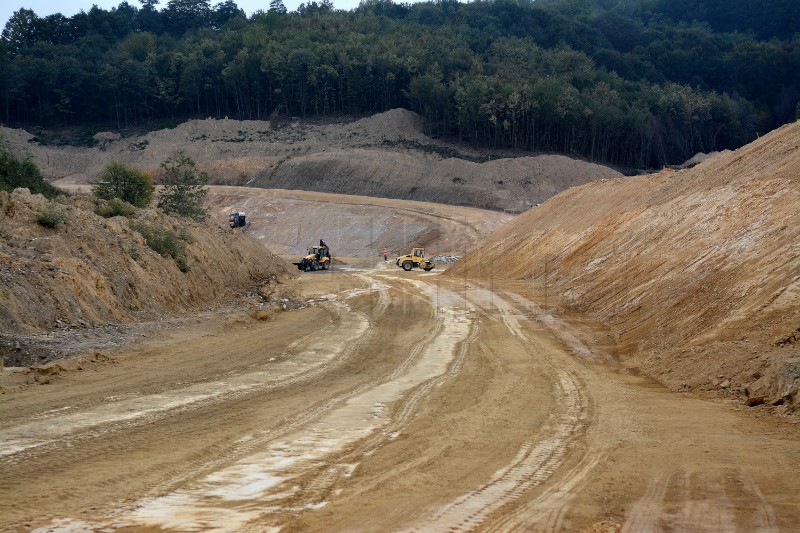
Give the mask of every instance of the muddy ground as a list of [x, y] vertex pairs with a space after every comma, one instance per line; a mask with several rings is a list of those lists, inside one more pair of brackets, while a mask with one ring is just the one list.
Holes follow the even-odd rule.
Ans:
[[354, 260], [331, 271], [309, 273], [290, 283], [309, 305], [262, 321], [251, 313], [207, 314], [162, 329], [145, 341], [78, 360], [84, 363], [52, 372], [47, 384], [20, 388], [4, 396], [0, 429], [0, 502], [5, 530], [236, 531], [720, 531], [793, 531], [800, 522], [800, 466], [800, 433], [796, 425], [690, 394], [677, 394], [619, 364], [613, 337], [598, 323], [566, 317], [529, 282], [482, 284], [417, 271], [405, 272], [382, 261]]

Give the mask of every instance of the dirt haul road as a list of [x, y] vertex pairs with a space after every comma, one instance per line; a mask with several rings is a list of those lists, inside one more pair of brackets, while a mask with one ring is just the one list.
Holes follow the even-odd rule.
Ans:
[[800, 520], [800, 441], [797, 430], [773, 419], [760, 420], [722, 404], [670, 392], [646, 378], [620, 371], [603, 331], [588, 322], [569, 325], [548, 312], [540, 295], [524, 284], [482, 286], [416, 271], [407, 272], [382, 263], [303, 275], [296, 283], [313, 304], [263, 322], [242, 314], [202, 317], [134, 349], [120, 351], [103, 364], [93, 361], [49, 384], [8, 395], [0, 415], [0, 500], [3, 530], [70, 531], [100, 530], [147, 531], [581, 531], [796, 531]]

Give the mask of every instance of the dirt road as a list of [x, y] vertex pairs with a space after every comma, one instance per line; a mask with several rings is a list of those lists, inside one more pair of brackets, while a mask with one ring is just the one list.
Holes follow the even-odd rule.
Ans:
[[613, 340], [591, 321], [566, 321], [535, 287], [521, 283], [480, 286], [465, 280], [446, 280], [435, 273], [407, 272], [382, 263], [304, 274], [296, 283], [312, 305], [262, 322], [243, 313], [203, 317], [82, 366], [43, 385], [5, 395], [0, 416], [0, 512], [3, 530], [261, 531], [797, 531], [800, 517], [800, 433], [795, 426], [753, 416], [735, 407], [672, 392], [616, 364]]

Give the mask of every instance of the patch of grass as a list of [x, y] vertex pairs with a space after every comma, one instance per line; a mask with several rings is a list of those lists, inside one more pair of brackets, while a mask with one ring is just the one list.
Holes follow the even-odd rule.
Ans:
[[178, 233], [166, 228], [144, 224], [132, 224], [131, 228], [142, 235], [148, 247], [158, 253], [163, 257], [170, 257], [174, 259], [179, 268], [183, 272], [188, 272], [190, 268], [186, 248], [186, 244]]
[[400, 147], [411, 150], [416, 150], [421, 151], [427, 154], [434, 154], [444, 158], [455, 158], [478, 163], [488, 162], [489, 158], [484, 156], [473, 156], [462, 153], [454, 149], [445, 148], [431, 144], [424, 144], [414, 140], [403, 139], [393, 140], [383, 138], [381, 142], [384, 146], [396, 147]]
[[67, 218], [66, 212], [56, 205], [51, 205], [37, 214], [35, 219], [38, 224], [44, 227], [53, 229], [62, 225], [66, 222]]
[[176, 263], [181, 272], [187, 273], [190, 269], [187, 255], [182, 255], [175, 258]]
[[148, 145], [149, 145], [149, 140], [145, 139], [134, 143], [129, 144], [129, 149], [132, 151], [140, 151], [145, 150]]
[[131, 258], [137, 261], [141, 258], [141, 252], [137, 246], [132, 243], [128, 246], [127, 251]]
[[136, 208], [132, 205], [118, 198], [114, 198], [110, 200], [97, 200], [95, 207], [95, 213], [100, 216], [107, 218], [118, 216], [131, 217], [136, 213]]
[[196, 240], [188, 228], [184, 227], [179, 228], [177, 235], [179, 239], [189, 244], [195, 244]]

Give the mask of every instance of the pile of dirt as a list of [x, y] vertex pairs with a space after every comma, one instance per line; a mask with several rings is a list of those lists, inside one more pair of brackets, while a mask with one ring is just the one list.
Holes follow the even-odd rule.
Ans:
[[365, 138], [371, 142], [380, 141], [414, 141], [423, 143], [431, 141], [423, 133], [424, 122], [421, 116], [407, 110], [399, 108], [358, 120], [352, 123], [339, 126], [326, 128], [326, 133], [336, 135], [343, 139], [358, 137]]
[[479, 153], [462, 145], [453, 145], [425, 136], [421, 116], [406, 110], [396, 109], [359, 120], [322, 125], [293, 120], [280, 124], [263, 121], [191, 120], [172, 129], [164, 129], [141, 135], [121, 136], [113, 131], [95, 134], [96, 147], [55, 146], [38, 144], [35, 136], [25, 131], [3, 128], [3, 135], [14, 153], [29, 155], [49, 179], [75, 184], [95, 181], [110, 162], [116, 161], [150, 173], [157, 179], [162, 175], [161, 163], [181, 150], [210, 175], [211, 183], [364, 195], [377, 197], [418, 200], [520, 212], [569, 187], [600, 179], [620, 177], [619, 173], [609, 168], [561, 156], [510, 157], [497, 159], [498, 154]]
[[521, 212], [570, 187], [587, 183], [594, 180], [620, 177], [619, 173], [611, 169], [561, 156], [552, 155], [498, 160], [481, 163], [424, 152], [353, 148], [332, 150], [297, 156], [282, 163], [279, 167], [259, 172], [250, 185], [259, 187], [289, 189], [298, 188], [315, 191], [434, 202], [483, 208]]
[[600, 318], [617, 338], [624, 361], [640, 367], [675, 390], [711, 391], [755, 405], [772, 404], [796, 413], [800, 399], [800, 187], [800, 123], [796, 121], [732, 153], [719, 154], [690, 169], [631, 178], [600, 181], [566, 191], [501, 228], [448, 271], [448, 275], [529, 281], [553, 300]]
[[[270, 252], [255, 240], [221, 225], [200, 223], [185, 219], [178, 220], [151, 209], [140, 211], [130, 219], [124, 217], [102, 218], [94, 213], [92, 200], [86, 196], [75, 196], [51, 202], [40, 195], [32, 195], [24, 188], [10, 193], [0, 192], [0, 352], [7, 365], [28, 364], [57, 356], [57, 350], [36, 351], [30, 347], [61, 343], [52, 341], [72, 339], [55, 333], [82, 330], [99, 336], [108, 325], [162, 319], [199, 310], [231, 299], [246, 289], [279, 281], [294, 273], [290, 265]], [[152, 228], [160, 236], [172, 236], [177, 248], [184, 247], [184, 253], [163, 257], [149, 247], [136, 227]], [[49, 229], [36, 221], [43, 214], [60, 214], [62, 222]]]

